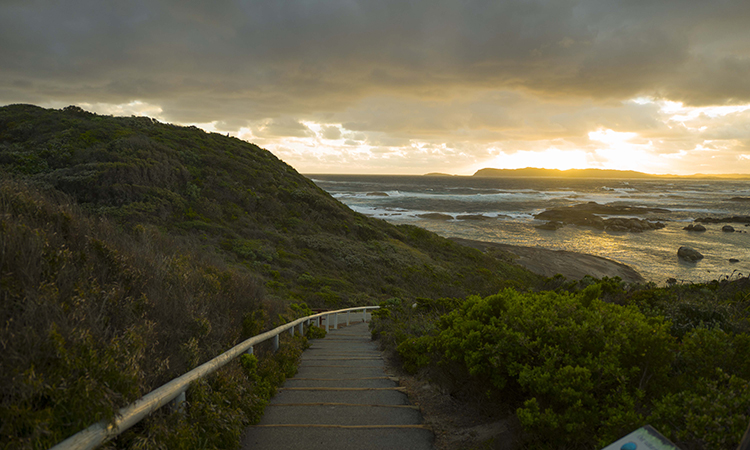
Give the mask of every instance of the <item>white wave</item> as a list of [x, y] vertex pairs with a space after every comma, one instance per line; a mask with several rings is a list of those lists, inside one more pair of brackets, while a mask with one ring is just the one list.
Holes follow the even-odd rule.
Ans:
[[601, 190], [605, 191], [624, 192], [635, 192], [639, 190], [640, 189], [633, 188], [627, 187], [629, 188], [621, 187], [612, 187], [604, 186], [600, 188], [602, 189]]

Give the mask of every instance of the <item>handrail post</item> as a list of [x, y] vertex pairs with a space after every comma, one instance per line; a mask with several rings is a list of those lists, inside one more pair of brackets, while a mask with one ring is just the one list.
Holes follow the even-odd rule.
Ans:
[[254, 353], [254, 347], [252, 346], [250, 346], [246, 351], [245, 353], [249, 355], [253, 355]]
[[367, 322], [367, 309], [363, 308], [362, 312], [363, 314], [363, 319], [362, 317], [363, 322]]
[[294, 328], [293, 326], [289, 328], [290, 332], [290, 334], [293, 338], [294, 334]]
[[350, 324], [350, 313], [351, 312], [347, 311], [346, 316], [346, 325], [349, 326]]
[[186, 391], [183, 391], [177, 395], [170, 403], [170, 408], [175, 412], [184, 413], [185, 411]]
[[298, 325], [298, 332], [302, 337], [304, 334], [304, 322], [300, 322]]
[[338, 329], [338, 313], [334, 313], [334, 320], [333, 329], [336, 330]]
[[273, 338], [273, 352], [274, 352], [278, 351], [280, 346], [279, 343], [279, 334], [276, 334]]

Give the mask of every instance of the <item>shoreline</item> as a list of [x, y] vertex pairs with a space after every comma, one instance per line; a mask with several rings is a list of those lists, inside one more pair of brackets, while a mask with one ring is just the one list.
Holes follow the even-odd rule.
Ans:
[[599, 256], [583, 253], [561, 250], [553, 250], [540, 247], [528, 247], [451, 237], [450, 240], [459, 244], [477, 249], [485, 253], [489, 250], [496, 250], [513, 255], [513, 262], [536, 274], [547, 277], [551, 277], [559, 273], [571, 280], [579, 280], [588, 275], [600, 279], [606, 276], [611, 278], [617, 276], [627, 283], [634, 284], [646, 284], [645, 278], [633, 268], [625, 264]]

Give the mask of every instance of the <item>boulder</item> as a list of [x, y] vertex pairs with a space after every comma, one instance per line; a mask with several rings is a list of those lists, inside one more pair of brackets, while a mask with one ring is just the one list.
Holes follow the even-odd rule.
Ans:
[[681, 246], [678, 250], [677, 254], [679, 258], [689, 261], [697, 261], [704, 258], [702, 254], [696, 250], [685, 246]]
[[551, 230], [553, 231], [563, 227], [564, 225], [563, 223], [556, 221], [550, 221], [548, 222], [540, 225], [536, 225], [535, 228], [545, 230]]
[[722, 231], [725, 232], [735, 232], [735, 229], [730, 225], [725, 225], [722, 227]]
[[686, 227], [683, 228], [683, 230], [698, 232], [705, 232], [706, 230], [705, 226], [704, 226], [700, 224], [694, 225], [695, 224], [691, 224]]
[[740, 260], [735, 258], [730, 258], [729, 261], [731, 263], [736, 263], [740, 262]]

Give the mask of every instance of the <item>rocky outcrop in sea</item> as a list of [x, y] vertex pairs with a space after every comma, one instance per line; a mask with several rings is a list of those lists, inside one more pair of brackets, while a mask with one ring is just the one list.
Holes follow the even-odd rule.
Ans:
[[695, 219], [695, 222], [704, 223], [737, 223], [750, 224], [750, 216], [730, 216], [732, 217], [715, 218], [709, 217], [699, 218]]
[[706, 231], [706, 227], [700, 224], [691, 224], [683, 228], [683, 230], [695, 232], [704, 232]]
[[640, 232], [664, 228], [665, 224], [660, 221], [655, 221], [631, 217], [615, 218], [603, 218], [599, 215], [615, 216], [620, 215], [638, 215], [650, 213], [668, 213], [669, 210], [658, 208], [651, 208], [620, 205], [602, 205], [595, 202], [589, 202], [568, 207], [548, 209], [534, 216], [537, 220], [546, 220], [547, 224], [537, 225], [536, 228], [548, 230], [555, 230], [567, 224], [590, 227], [607, 231], [634, 232]]
[[702, 254], [696, 250], [689, 247], [683, 246], [678, 249], [677, 254], [679, 258], [692, 262], [697, 261], [704, 258]]

